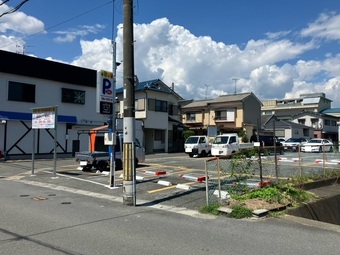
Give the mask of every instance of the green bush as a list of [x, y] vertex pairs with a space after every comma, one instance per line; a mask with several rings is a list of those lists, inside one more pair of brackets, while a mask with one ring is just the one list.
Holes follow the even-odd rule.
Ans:
[[188, 137], [195, 135], [195, 132], [192, 130], [184, 130], [183, 133], [183, 137], [185, 141]]

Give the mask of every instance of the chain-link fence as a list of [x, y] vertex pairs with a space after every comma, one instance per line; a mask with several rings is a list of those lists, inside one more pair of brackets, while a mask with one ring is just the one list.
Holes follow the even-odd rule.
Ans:
[[240, 153], [231, 156], [211, 158], [205, 162], [206, 176], [206, 199], [207, 205], [214, 203], [224, 204], [228, 200], [230, 192], [237, 192], [241, 187], [252, 188], [261, 187], [267, 184], [281, 180], [287, 180], [297, 178], [305, 179], [329, 176], [340, 173], [340, 154], [338, 150], [323, 151], [319, 153], [305, 153], [301, 152], [299, 147], [296, 152], [283, 152], [277, 151], [273, 154], [273, 148], [262, 148], [261, 149], [255, 148], [244, 150]]

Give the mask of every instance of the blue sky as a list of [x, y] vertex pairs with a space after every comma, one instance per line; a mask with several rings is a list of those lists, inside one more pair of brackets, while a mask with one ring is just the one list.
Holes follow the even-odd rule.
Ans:
[[[340, 34], [340, 2], [335, 0], [287, 0], [283, 1], [267, 0], [213, 0], [207, 1], [181, 0], [163, 1], [155, 0], [134, 0], [135, 72], [141, 81], [152, 79], [160, 79], [170, 86], [174, 82], [176, 92], [186, 99], [196, 99], [213, 98], [220, 95], [234, 93], [236, 84], [236, 93], [253, 92], [260, 100], [271, 99], [293, 98], [305, 93], [324, 92], [327, 98], [333, 100], [332, 107], [340, 107], [340, 56], [339, 52]], [[121, 61], [123, 44], [122, 29], [123, 0], [110, 1], [106, 0], [57, 0], [28, 0], [18, 11], [0, 17], [0, 49], [11, 51], [98, 70], [112, 70], [111, 40], [113, 35], [117, 45], [117, 61]], [[5, 2], [0, 0], [0, 15], [18, 5], [23, 0], [10, 0]], [[122, 65], [117, 70], [117, 87], [122, 86]]]

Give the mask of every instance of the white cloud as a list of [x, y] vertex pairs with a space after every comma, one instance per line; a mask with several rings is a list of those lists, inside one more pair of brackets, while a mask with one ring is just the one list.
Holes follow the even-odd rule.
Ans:
[[[22, 12], [18, 11], [11, 14], [5, 15], [1, 17], [0, 28], [0, 32], [2, 33], [9, 32], [7, 33], [13, 32], [22, 34], [27, 35], [35, 34], [36, 33], [43, 32], [44, 30], [44, 23], [36, 18], [31, 16], [29, 16]], [[10, 9], [9, 7], [5, 5], [1, 5], [0, 8], [0, 12], [1, 14]]]
[[[328, 98], [339, 98], [340, 92], [335, 89], [339, 88], [338, 82], [340, 75], [340, 57], [329, 54], [324, 60], [298, 60], [305, 53], [319, 48], [313, 41], [302, 43], [279, 38], [287, 32], [282, 33], [278, 36], [271, 36], [271, 39], [256, 40], [250, 40], [244, 49], [240, 49], [237, 45], [228, 45], [216, 42], [209, 36], [195, 36], [183, 27], [171, 24], [168, 19], [162, 18], [154, 21], [149, 24], [134, 24], [134, 45], [135, 73], [141, 81], [152, 79], [162, 79], [167, 85], [175, 84], [175, 89], [184, 99], [202, 99], [206, 97], [211, 98], [224, 94], [234, 93], [235, 87], [232, 77], [238, 77], [237, 84], [237, 92], [253, 92], [261, 99], [266, 99], [290, 97], [295, 97], [302, 93], [325, 92]], [[78, 65], [99, 70], [99, 69], [112, 70], [111, 46], [110, 40], [104, 38], [100, 40], [89, 41], [81, 40], [82, 56], [78, 57], [72, 64]], [[119, 29], [117, 37], [117, 62], [121, 61], [123, 57], [123, 30]], [[122, 67], [117, 70], [117, 87], [122, 86]], [[336, 101], [333, 105], [340, 106]]]
[[98, 39], [93, 41], [89, 41], [81, 40], [80, 42], [82, 50], [82, 55], [72, 62], [73, 65], [80, 66], [97, 70], [103, 69], [108, 71], [112, 70], [112, 51], [111, 40], [106, 38]]
[[301, 31], [301, 35], [305, 37], [309, 36], [318, 38], [322, 38], [332, 40], [339, 40], [340, 38], [340, 15], [335, 14], [337, 13], [331, 12], [333, 13], [325, 13], [321, 14], [317, 20], [313, 23], [309, 24], [309, 26]]
[[[44, 23], [36, 18], [31, 16], [29, 16], [22, 12], [18, 11], [13, 13], [5, 15], [1, 17], [0, 28], [0, 33], [2, 33], [0, 36], [0, 49], [13, 52], [22, 52], [22, 46], [25, 47], [25, 37], [35, 34], [40, 33], [45, 33], [44, 28]], [[4, 4], [0, 6], [0, 14], [1, 14], [11, 9], [6, 5]], [[21, 49], [18, 49], [19, 46]]]
[[[297, 97], [302, 93], [325, 92], [327, 97], [333, 100], [333, 107], [340, 107], [340, 55], [330, 51], [317, 59], [304, 59], [305, 54], [317, 52], [322, 45], [322, 38], [336, 40], [340, 38], [339, 29], [340, 15], [331, 13], [321, 15], [316, 21], [300, 31], [300, 35], [304, 37], [304, 43], [298, 40], [302, 38], [287, 38], [295, 31], [280, 31], [273, 33], [268, 33], [266, 38], [246, 42], [244, 48], [215, 41], [210, 36], [196, 36], [182, 26], [171, 24], [167, 18], [161, 18], [146, 24], [134, 24], [134, 49], [135, 73], [141, 81], [153, 79], [160, 79], [170, 86], [174, 82], [176, 92], [186, 99], [202, 99], [206, 97], [211, 98], [221, 95], [234, 93], [235, 84], [232, 78], [237, 77], [237, 92], [252, 92], [261, 99], [265, 99]], [[80, 39], [81, 55], [76, 57], [70, 64], [98, 70], [112, 70], [112, 50], [111, 39], [106, 38], [91, 40], [86, 37], [95, 34], [104, 28], [100, 25], [79, 27], [68, 31], [58, 31], [56, 41], [61, 42], [71, 42]], [[43, 22], [31, 22], [31, 26], [26, 26], [26, 32], [19, 30], [18, 26], [12, 17], [0, 25], [0, 32], [12, 30], [18, 33], [24, 33], [42, 30]], [[117, 37], [117, 62], [121, 62], [123, 58], [123, 31], [119, 23]], [[0, 46], [15, 41], [17, 36], [0, 35]], [[123, 85], [123, 70], [122, 65], [117, 70], [117, 88]], [[22, 14], [21, 19], [32, 20], [29, 16]], [[15, 52], [12, 45], [6, 48]]]
[[83, 38], [84, 37], [90, 34], [98, 34], [98, 32], [105, 28], [103, 25], [98, 24], [91, 26], [82, 26], [65, 31], [57, 31], [53, 33], [58, 34], [61, 36], [57, 36], [54, 40], [57, 42], [62, 42], [60, 43], [68, 42], [72, 42], [78, 38], [79, 37]]

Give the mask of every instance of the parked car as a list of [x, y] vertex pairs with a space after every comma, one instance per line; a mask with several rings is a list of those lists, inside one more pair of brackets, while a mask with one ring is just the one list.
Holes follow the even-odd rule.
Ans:
[[264, 154], [268, 154], [269, 155], [274, 152], [274, 145], [277, 153], [283, 156], [284, 150], [281, 142], [279, 142], [278, 138], [270, 135], [259, 135], [259, 139], [260, 145]]
[[286, 139], [282, 137], [278, 137], [277, 139], [280, 143], [285, 144], [283, 143], [287, 140]]
[[304, 152], [324, 152], [322, 151], [328, 152], [332, 152], [333, 150], [333, 143], [327, 139], [315, 138], [313, 139], [312, 139], [308, 142], [301, 145], [301, 151]]
[[282, 143], [284, 147], [284, 150], [297, 151], [300, 145], [301, 146], [303, 144], [308, 142], [309, 141], [305, 138], [290, 138], [283, 142]]

